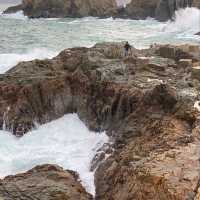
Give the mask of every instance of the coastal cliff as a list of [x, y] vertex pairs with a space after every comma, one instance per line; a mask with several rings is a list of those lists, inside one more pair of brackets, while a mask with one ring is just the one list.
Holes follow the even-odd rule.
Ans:
[[[199, 126], [200, 108], [199, 104], [200, 78], [200, 47], [191, 45], [174, 46], [170, 45], [154, 45], [150, 49], [138, 50], [134, 48], [128, 57], [123, 56], [123, 43], [102, 43], [90, 48], [76, 48], [66, 49], [53, 59], [28, 61], [20, 63], [0, 77], [0, 123], [2, 129], [11, 131], [14, 135], [21, 137], [34, 127], [34, 121], [42, 124], [58, 118], [68, 113], [77, 113], [80, 117], [91, 130], [100, 131], [105, 130], [113, 142], [109, 157], [104, 162], [99, 158], [95, 174], [96, 200], [127, 200], [131, 199], [152, 200], [168, 200], [199, 199], [200, 163], [200, 147]], [[2, 180], [4, 185], [19, 179], [14, 178]], [[24, 183], [27, 179], [20, 175], [20, 183]], [[0, 188], [0, 198], [2, 193], [6, 195], [4, 187]], [[105, 153], [99, 156], [105, 158]], [[52, 198], [57, 200], [62, 198]]]

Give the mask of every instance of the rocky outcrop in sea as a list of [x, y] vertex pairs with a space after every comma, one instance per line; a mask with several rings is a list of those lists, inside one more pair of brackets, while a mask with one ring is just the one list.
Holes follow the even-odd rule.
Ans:
[[[1, 128], [10, 131], [18, 137], [23, 136], [26, 132], [34, 127], [34, 122], [45, 123], [69, 113], [76, 112], [91, 130], [100, 131], [105, 130], [113, 142], [109, 157], [104, 161], [105, 155], [99, 155], [104, 159], [98, 158], [93, 163], [96, 170], [95, 175], [96, 195], [95, 200], [127, 200], [131, 199], [152, 200], [169, 200], [198, 199], [200, 194], [199, 190], [200, 170], [200, 139], [199, 135], [200, 113], [199, 93], [200, 89], [200, 47], [192, 45], [175, 46], [171, 45], [154, 45], [148, 49], [140, 50], [133, 48], [128, 57], [124, 57], [123, 43], [102, 43], [90, 48], [83, 47], [66, 49], [53, 59], [28, 61], [20, 63], [0, 77], [0, 116]], [[11, 177], [1, 181], [14, 184], [17, 179]], [[27, 178], [19, 175], [21, 185], [27, 183]], [[0, 196], [6, 194], [5, 187], [1, 187]], [[36, 191], [38, 191], [34, 181], [31, 186]], [[40, 172], [34, 170], [35, 176]], [[62, 198], [52, 198], [57, 200]]]
[[[37, 18], [44, 17], [42, 18], [55, 17], [78, 17], [93, 16], [98, 17], [96, 16], [105, 17], [115, 15], [117, 10], [117, 4], [115, 0], [100, 0], [102, 1], [94, 0], [63, 0], [59, 1], [55, 0], [48, 1], [50, 0], [23, 0], [21, 5], [20, 7], [20, 11], [22, 7], [24, 14], [31, 18]], [[5, 11], [6, 13], [13, 9], [14, 13], [16, 9], [16, 5], [15, 7], [10, 8], [9, 7], [7, 11]]]
[[118, 7], [116, 0], [100, 0], [102, 1], [94, 0], [63, 0], [59, 1], [55, 0], [23, 0], [21, 5], [16, 6], [8, 8], [4, 13], [10, 13], [22, 10], [24, 11], [24, 14], [31, 18], [36, 18], [68, 17], [85, 17], [89, 16], [102, 17], [115, 17], [137, 19], [144, 19], [148, 17], [153, 17], [160, 21], [165, 21], [172, 18], [176, 10], [187, 7], [191, 7], [191, 6], [199, 8], [200, 6], [200, 0], [133, 0], [124, 7]]

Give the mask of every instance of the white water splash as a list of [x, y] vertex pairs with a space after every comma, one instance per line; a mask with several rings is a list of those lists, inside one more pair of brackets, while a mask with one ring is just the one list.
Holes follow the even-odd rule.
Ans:
[[1, 15], [5, 18], [9, 18], [7, 19], [11, 18], [9, 19], [15, 19], [24, 20], [28, 19], [28, 17], [24, 15], [23, 11], [18, 11], [18, 12], [10, 14], [3, 14]]
[[200, 113], [200, 101], [196, 101], [194, 104], [194, 108], [196, 108]]
[[57, 52], [50, 51], [44, 48], [37, 48], [23, 54], [0, 54], [0, 74], [2, 74], [4, 73], [20, 62], [23, 61], [28, 61], [36, 59], [40, 59], [51, 58], [57, 55], [59, 53]]
[[172, 22], [168, 22], [167, 26], [166, 26], [165, 30], [171, 32], [191, 32], [195, 33], [199, 31], [200, 31], [200, 10], [196, 8], [184, 8], [186, 9], [181, 9], [175, 12], [174, 21]]
[[4, 131], [0, 131], [0, 177], [27, 171], [37, 165], [44, 164], [57, 164], [61, 166], [65, 169], [75, 170], [79, 173], [81, 181], [88, 191], [94, 195], [95, 191], [94, 180], [94, 172], [90, 172], [90, 164], [97, 151], [103, 144], [108, 142], [108, 136], [104, 133], [96, 133], [89, 131], [85, 125], [80, 120], [76, 114], [68, 114], [61, 118], [41, 126], [38, 129], [28, 133], [21, 138], [18, 139], [9, 133]]
[[9, 105], [3, 115], [3, 131], [6, 131], [6, 125], [9, 119], [8, 118], [8, 114], [10, 110], [10, 109]]

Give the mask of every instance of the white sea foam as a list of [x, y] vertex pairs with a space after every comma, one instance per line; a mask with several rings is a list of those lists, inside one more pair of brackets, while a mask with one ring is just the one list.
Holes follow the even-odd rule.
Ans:
[[194, 104], [194, 108], [196, 108], [200, 113], [200, 101], [196, 101]]
[[191, 32], [197, 33], [196, 32], [200, 31], [200, 10], [196, 8], [184, 8], [186, 9], [181, 9], [175, 12], [174, 21], [172, 22], [168, 22], [166, 27], [165, 30], [171, 32]]
[[1, 15], [5, 18], [9, 18], [14, 19], [24, 20], [28, 19], [28, 17], [24, 15], [23, 11], [18, 11], [18, 12], [10, 14], [3, 14]]
[[73, 170], [78, 172], [81, 180], [87, 191], [93, 194], [95, 193], [94, 180], [94, 172], [90, 172], [90, 164], [98, 148], [100, 148], [103, 144], [108, 142], [108, 136], [104, 133], [96, 133], [89, 131], [85, 125], [80, 120], [76, 114], [68, 114], [59, 119], [46, 124], [18, 139], [9, 133], [4, 131], [0, 131], [0, 177], [1, 177], [26, 171], [37, 165], [46, 163], [53, 164], [57, 164], [61, 166], [65, 169]]
[[58, 54], [58, 52], [56, 52], [50, 51], [44, 48], [39, 48], [41, 49], [36, 48], [26, 53], [22, 54], [0, 54], [0, 74], [4, 73], [10, 69], [21, 61], [29, 61], [37, 58], [38, 59], [52, 58]]

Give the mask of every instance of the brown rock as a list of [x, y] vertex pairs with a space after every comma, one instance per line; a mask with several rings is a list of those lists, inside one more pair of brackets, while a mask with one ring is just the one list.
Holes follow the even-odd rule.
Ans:
[[78, 176], [75, 172], [71, 171], [65, 171], [61, 168], [55, 165], [42, 165], [34, 168], [25, 173], [20, 174], [13, 176], [9, 176], [2, 180], [0, 180], [0, 199], [7, 200], [16, 200], [20, 199], [27, 200], [37, 199], [44, 200], [78, 200], [76, 199], [85, 200], [91, 200], [93, 199], [91, 195], [87, 193], [78, 180]]
[[[123, 43], [102, 43], [90, 48], [75, 48], [64, 50], [56, 57], [50, 60], [38, 60], [20, 63], [5, 74], [0, 76], [0, 118], [1, 126], [21, 136], [33, 127], [33, 122], [44, 123], [62, 116], [67, 113], [76, 112], [90, 129], [100, 131], [105, 130], [112, 139], [114, 151], [108, 150], [109, 158], [105, 160], [108, 156], [105, 152], [99, 153], [93, 161], [92, 169], [97, 168], [95, 178], [97, 199], [104, 200], [127, 200], [131, 199], [152, 200], [166, 200], [170, 199], [179, 200], [194, 198], [199, 188], [199, 174], [200, 170], [199, 157], [200, 136], [199, 129], [199, 112], [194, 108], [194, 104], [197, 100], [200, 86], [198, 81], [194, 81], [189, 73], [178, 67], [180, 59], [191, 59], [193, 62], [187, 62], [188, 68], [192, 69], [192, 63], [198, 63], [200, 60], [198, 48], [192, 48], [195, 52], [190, 52], [191, 47], [187, 45], [178, 47], [166, 45], [157, 45], [151, 49], [141, 50], [134, 49], [129, 58], [123, 58]], [[149, 57], [144, 62], [141, 57]], [[189, 82], [194, 83], [192, 88], [188, 83]]]

